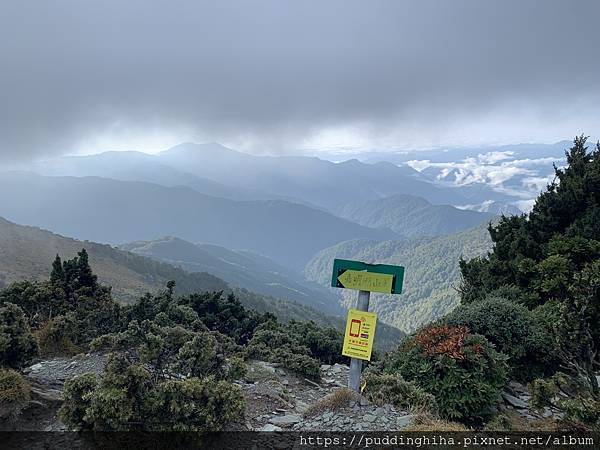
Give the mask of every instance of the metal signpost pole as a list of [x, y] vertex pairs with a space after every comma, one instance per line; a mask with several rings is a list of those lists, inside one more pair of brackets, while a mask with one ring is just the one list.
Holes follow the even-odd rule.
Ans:
[[[360, 392], [360, 386], [362, 367], [362, 360], [357, 358], [351, 358], [348, 380], [348, 388], [357, 392]], [[370, 296], [370, 292], [366, 291], [360, 290], [358, 296], [357, 307], [356, 309], [368, 312]]]

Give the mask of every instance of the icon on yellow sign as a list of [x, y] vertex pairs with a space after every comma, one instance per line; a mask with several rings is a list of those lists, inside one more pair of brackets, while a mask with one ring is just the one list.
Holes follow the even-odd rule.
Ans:
[[353, 309], [349, 309], [348, 314], [343, 345], [342, 354], [349, 357], [367, 360], [371, 359], [372, 350], [376, 327], [377, 314]]

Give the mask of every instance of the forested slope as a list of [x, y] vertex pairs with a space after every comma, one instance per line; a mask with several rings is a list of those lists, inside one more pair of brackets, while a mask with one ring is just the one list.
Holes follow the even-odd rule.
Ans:
[[[331, 266], [334, 258], [352, 259], [368, 262], [402, 265], [406, 267], [404, 289], [401, 295], [372, 294], [371, 309], [379, 314], [380, 319], [407, 332], [446, 314], [459, 303], [459, 295], [456, 289], [460, 282], [459, 258], [470, 258], [484, 254], [492, 248], [486, 224], [474, 228], [459, 233], [433, 238], [421, 238], [402, 241], [388, 241], [380, 242], [364, 240], [357, 240], [345, 242], [321, 251], [305, 268], [305, 276], [326, 286], [330, 283]], [[351, 305], [356, 296], [356, 291], [338, 290], [342, 296], [344, 305]]]

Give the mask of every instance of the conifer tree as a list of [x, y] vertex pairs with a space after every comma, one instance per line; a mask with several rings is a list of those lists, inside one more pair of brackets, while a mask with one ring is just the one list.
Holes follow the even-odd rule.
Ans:
[[52, 270], [50, 278], [50, 282], [54, 285], [63, 284], [65, 280], [65, 276], [61, 259], [59, 255], [57, 254], [52, 264]]

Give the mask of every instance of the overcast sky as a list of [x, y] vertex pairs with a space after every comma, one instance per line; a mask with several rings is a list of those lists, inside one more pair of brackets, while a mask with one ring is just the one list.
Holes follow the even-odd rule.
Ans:
[[299, 1], [123, 1], [3, 0], [0, 5], [0, 159], [40, 158], [53, 154], [121, 149], [157, 151], [182, 141], [216, 141], [253, 152], [288, 152], [298, 148], [327, 149], [339, 147], [378, 149], [519, 142], [553, 142], [583, 132], [597, 136], [600, 125], [600, 1], [480, 1]]

